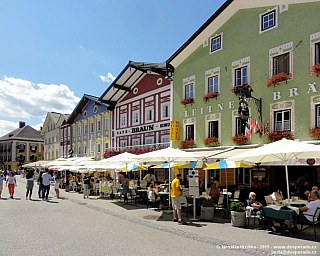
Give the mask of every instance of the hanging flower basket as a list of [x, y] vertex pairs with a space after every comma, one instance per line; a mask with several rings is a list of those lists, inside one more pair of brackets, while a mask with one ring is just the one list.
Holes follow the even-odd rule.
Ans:
[[217, 92], [210, 92], [206, 94], [203, 96], [203, 101], [206, 102], [210, 99], [216, 98], [217, 99], [220, 94]]
[[185, 140], [180, 143], [180, 147], [183, 148], [188, 148], [193, 147], [195, 146], [195, 142], [192, 138], [191, 140]]
[[219, 144], [219, 139], [215, 137], [208, 137], [204, 139], [204, 144], [207, 146], [217, 146], [215, 145]]
[[292, 140], [294, 139], [294, 136], [292, 132], [285, 130], [281, 130], [279, 131], [275, 131], [268, 134], [268, 141], [270, 142], [274, 142], [280, 140], [284, 138]]
[[318, 77], [319, 77], [320, 73], [320, 63], [319, 63], [317, 64], [316, 64], [312, 66], [311, 67], [309, 73], [310, 75], [314, 75]]
[[246, 143], [248, 141], [248, 137], [247, 137], [243, 134], [237, 134], [231, 138], [232, 142], [239, 145], [242, 144]]
[[317, 127], [310, 129], [308, 133], [308, 135], [312, 138], [319, 139], [320, 137], [320, 127]]
[[276, 85], [282, 82], [288, 82], [286, 81], [292, 78], [292, 74], [291, 73], [287, 73], [281, 72], [283, 73], [280, 73], [269, 78], [268, 79], [267, 87], [275, 86]]
[[250, 98], [253, 91], [250, 85], [247, 84], [249, 83], [243, 83], [241, 84], [236, 86], [231, 89], [231, 92], [238, 96], [242, 96], [248, 98]]
[[195, 103], [194, 98], [188, 98], [186, 99], [182, 99], [180, 102], [180, 104], [185, 105]]

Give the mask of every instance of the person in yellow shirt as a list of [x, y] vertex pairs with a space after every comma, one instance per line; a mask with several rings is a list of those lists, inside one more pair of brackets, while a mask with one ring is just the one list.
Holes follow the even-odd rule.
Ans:
[[181, 217], [181, 204], [180, 197], [182, 189], [180, 187], [180, 181], [182, 178], [181, 174], [177, 174], [175, 179], [172, 181], [171, 186], [171, 196], [173, 211], [173, 221], [176, 222], [177, 222], [181, 225], [185, 225], [187, 223], [183, 221]]

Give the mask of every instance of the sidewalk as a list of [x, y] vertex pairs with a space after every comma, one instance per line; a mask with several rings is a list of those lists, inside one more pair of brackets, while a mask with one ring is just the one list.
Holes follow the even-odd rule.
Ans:
[[[258, 225], [254, 226], [251, 220], [250, 228], [238, 228], [231, 226], [230, 220], [218, 218], [213, 222], [195, 221], [188, 220], [193, 216], [189, 212], [189, 219], [184, 215], [184, 220], [188, 222], [188, 225], [179, 225], [175, 222], [172, 222], [172, 211], [167, 210], [163, 211], [156, 211], [152, 209], [147, 209], [145, 204], [138, 203], [135, 206], [134, 202], [124, 205], [120, 201], [103, 198], [94, 195], [89, 197], [89, 199], [83, 199], [83, 194], [75, 192], [66, 192], [60, 188], [60, 196], [65, 199], [59, 202], [62, 203], [67, 200], [79, 205], [114, 216], [120, 219], [138, 223], [146, 227], [154, 228], [186, 237], [191, 239], [210, 243], [216, 246], [223, 245], [230, 246], [234, 245], [239, 246], [246, 246], [251, 247], [255, 246], [259, 255], [266, 255], [277, 248], [274, 246], [281, 246], [285, 249], [293, 250], [291, 246], [315, 246], [319, 256], [320, 251], [320, 246], [318, 242], [308, 241], [313, 239], [313, 228], [310, 228], [302, 233], [298, 233], [295, 237], [269, 234], [267, 230], [257, 229]], [[17, 175], [18, 189], [25, 189], [24, 185], [26, 180]], [[35, 185], [33, 192], [35, 198], [39, 186]], [[317, 237], [319, 242], [320, 234], [320, 230], [317, 226]], [[51, 196], [56, 195], [52, 186], [50, 192]], [[49, 200], [58, 200], [54, 197]], [[251, 250], [249, 254], [253, 254]], [[21, 200], [25, 200], [23, 197]], [[294, 250], [297, 251], [296, 247]]]

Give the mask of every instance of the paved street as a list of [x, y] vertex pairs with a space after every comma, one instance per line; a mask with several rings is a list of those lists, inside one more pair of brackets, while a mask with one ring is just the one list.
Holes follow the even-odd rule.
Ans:
[[316, 242], [282, 236], [271, 235], [264, 230], [243, 229], [232, 227], [230, 223], [216, 223], [200, 222], [190, 223], [186, 226], [181, 226], [171, 221], [171, 214], [156, 211], [132, 204], [124, 206], [115, 200], [99, 199], [94, 195], [89, 199], [84, 200], [81, 194], [73, 192], [66, 193], [61, 190], [63, 199], [57, 199], [53, 196], [54, 190], [51, 186], [51, 197], [49, 202], [42, 201], [37, 198], [37, 185], [33, 191], [33, 201], [25, 200], [25, 180], [17, 176], [18, 184], [14, 199], [8, 199], [8, 192], [5, 186], [3, 193], [4, 199], [0, 200], [1, 237], [0, 242], [0, 255], [135, 255], [196, 255], [200, 253], [204, 255], [270, 255], [272, 251], [280, 251], [275, 246], [283, 246], [288, 251], [295, 252], [306, 251], [307, 249], [288, 247], [289, 246], [310, 246], [308, 250], [315, 255], [320, 253], [320, 244]]

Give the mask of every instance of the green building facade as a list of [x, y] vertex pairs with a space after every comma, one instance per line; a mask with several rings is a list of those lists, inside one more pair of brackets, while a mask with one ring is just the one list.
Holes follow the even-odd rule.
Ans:
[[[173, 141], [173, 147], [180, 147], [181, 142], [185, 140], [194, 140], [195, 145], [190, 145], [198, 148], [217, 145], [225, 146], [236, 145], [231, 139], [238, 134], [246, 134], [249, 139], [245, 144], [259, 144], [268, 142], [268, 137], [276, 132], [276, 136], [287, 130], [287, 136], [304, 141], [315, 140], [308, 135], [309, 129], [320, 126], [320, 78], [316, 73], [310, 74], [311, 67], [320, 62], [320, 23], [319, 19], [320, 1], [260, 1], [235, 0], [227, 2], [179, 49], [166, 61], [175, 68], [173, 79], [173, 109], [172, 120], [180, 120], [180, 141]], [[218, 137], [218, 144], [205, 144], [204, 140], [209, 137]]]

